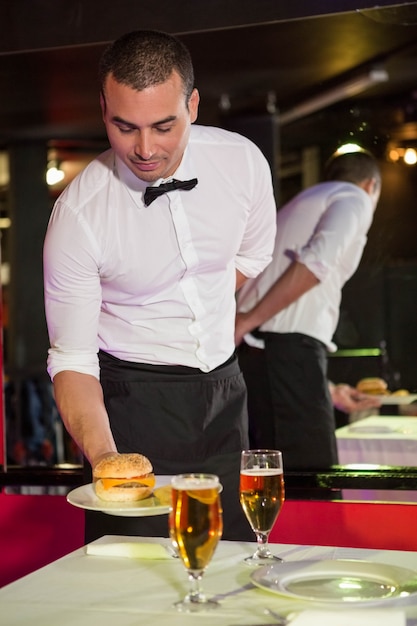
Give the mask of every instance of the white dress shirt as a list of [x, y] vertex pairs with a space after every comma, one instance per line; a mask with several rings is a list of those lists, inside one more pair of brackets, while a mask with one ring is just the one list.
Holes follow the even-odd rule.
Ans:
[[[247, 281], [238, 294], [238, 310], [244, 312], [250, 310], [266, 293], [294, 259], [302, 263], [319, 279], [320, 283], [302, 296], [295, 302], [260, 326], [260, 330], [281, 333], [301, 333], [317, 339], [326, 345], [330, 351], [335, 351], [336, 347], [332, 340], [338, 321], [342, 287], [358, 267], [367, 239], [367, 233], [372, 223], [373, 207], [371, 198], [364, 190], [355, 184], [344, 182], [324, 182], [304, 190], [278, 211], [276, 239], [272, 262], [256, 279]], [[251, 341], [251, 336], [246, 336], [247, 342], [258, 347], [262, 347], [262, 341]]]
[[275, 232], [275, 204], [269, 165], [258, 148], [244, 137], [221, 129], [192, 125], [188, 147], [174, 178], [185, 180], [198, 177], [198, 185], [192, 190], [173, 191], [159, 197], [146, 208], [142, 198], [147, 184], [140, 180], [109, 150], [98, 157], [69, 185], [56, 202], [50, 220], [44, 246], [45, 304], [51, 347], [48, 354], [48, 371], [52, 379], [61, 370], [73, 370], [99, 377], [98, 348], [123, 360], [152, 364], [178, 364], [210, 371], [228, 359], [234, 351], [234, 334], [236, 269], [246, 276], [255, 277], [270, 262]]

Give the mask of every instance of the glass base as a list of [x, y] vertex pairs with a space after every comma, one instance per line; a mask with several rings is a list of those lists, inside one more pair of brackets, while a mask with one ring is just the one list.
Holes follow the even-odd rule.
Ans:
[[180, 612], [194, 613], [197, 612], [210, 610], [218, 608], [221, 604], [217, 601], [205, 598], [205, 596], [201, 596], [200, 599], [191, 599], [188, 595], [183, 600], [178, 602], [174, 604], [174, 607]]
[[279, 557], [274, 555], [269, 551], [257, 551], [251, 556], [244, 559], [245, 563], [252, 566], [262, 566], [272, 562], [283, 562], [283, 559]]

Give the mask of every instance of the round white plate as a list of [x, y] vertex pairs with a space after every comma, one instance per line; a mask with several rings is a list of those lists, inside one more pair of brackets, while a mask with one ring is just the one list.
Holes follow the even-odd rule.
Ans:
[[406, 597], [417, 592], [417, 572], [397, 566], [357, 560], [307, 560], [295, 562], [272, 563], [254, 571], [251, 576], [253, 583], [266, 590], [282, 595], [293, 598], [321, 603], [343, 604], [374, 603]]
[[392, 394], [388, 395], [372, 396], [377, 398], [383, 405], [404, 405], [409, 404], [417, 400], [417, 394], [399, 395]]
[[400, 432], [396, 429], [388, 426], [380, 425], [365, 425], [363, 426], [359, 425], [349, 426], [349, 432], [357, 433], [370, 434], [391, 434]]
[[145, 499], [135, 502], [107, 502], [99, 498], [96, 494], [92, 483], [81, 486], [71, 491], [67, 496], [67, 501], [74, 506], [88, 510], [99, 511], [111, 515], [136, 517], [160, 515], [169, 513], [170, 508], [169, 499], [170, 491], [169, 482], [171, 477], [156, 477], [156, 486], [152, 495]]

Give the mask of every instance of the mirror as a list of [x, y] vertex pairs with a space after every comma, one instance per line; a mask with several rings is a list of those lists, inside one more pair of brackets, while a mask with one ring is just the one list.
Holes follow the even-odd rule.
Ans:
[[[392, 385], [401, 385], [413, 392], [417, 385], [415, 358], [417, 343], [414, 317], [417, 265], [415, 250], [417, 222], [414, 217], [417, 178], [415, 166], [404, 163], [405, 149], [417, 145], [417, 99], [414, 91], [417, 80], [417, 35], [416, 2], [404, 9], [355, 12], [357, 1], [351, 12], [283, 21], [281, 16], [262, 16], [260, 6], [257, 15], [235, 28], [188, 28], [177, 25], [193, 56], [202, 100], [199, 123], [225, 125], [231, 117], [276, 120], [279, 131], [270, 148], [279, 204], [316, 179], [321, 164], [341, 142], [357, 140], [379, 157], [383, 171], [383, 191], [361, 266], [344, 290], [337, 340], [340, 350], [375, 349], [384, 351], [373, 357], [330, 357], [330, 371], [337, 382], [356, 382], [359, 370], [371, 374], [382, 366]], [[10, 179], [0, 178], [1, 218], [12, 219], [12, 227], [2, 229], [3, 301], [9, 312], [5, 355], [8, 440], [21, 434], [20, 416], [26, 403], [47, 415], [44, 421], [58, 425], [44, 368], [47, 345], [42, 301], [41, 248], [48, 216], [59, 185], [47, 187], [43, 178], [48, 160], [64, 168], [101, 150], [105, 143], [94, 79], [103, 39], [88, 46], [76, 45], [51, 49], [33, 46], [30, 52], [0, 55], [0, 63], [6, 96], [0, 104], [0, 148], [10, 159]], [[346, 82], [373, 68], [385, 70], [389, 78], [363, 88], [346, 87]], [[79, 461], [63, 433], [58, 457], [66, 462]], [[29, 67], [32, 80], [16, 81], [16, 74], [27, 76]], [[78, 32], [77, 44], [85, 43], [85, 33]], [[8, 463], [20, 463], [18, 456], [11, 455]], [[131, 22], [118, 29], [129, 31]], [[316, 99], [330, 93], [326, 101]]]

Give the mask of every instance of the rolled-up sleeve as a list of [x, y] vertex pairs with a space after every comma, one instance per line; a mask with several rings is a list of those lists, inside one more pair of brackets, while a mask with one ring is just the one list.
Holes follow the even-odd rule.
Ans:
[[[318, 223], [311, 238], [305, 246], [295, 252], [295, 259], [302, 263], [317, 277], [320, 282], [324, 281], [335, 265], [343, 265], [343, 261], [346, 251], [358, 237], [362, 237], [366, 242], [366, 233], [371, 224], [373, 212], [371, 200], [365, 192], [359, 188], [337, 194], [330, 200], [328, 206]], [[365, 242], [361, 241], [361, 249]]]

